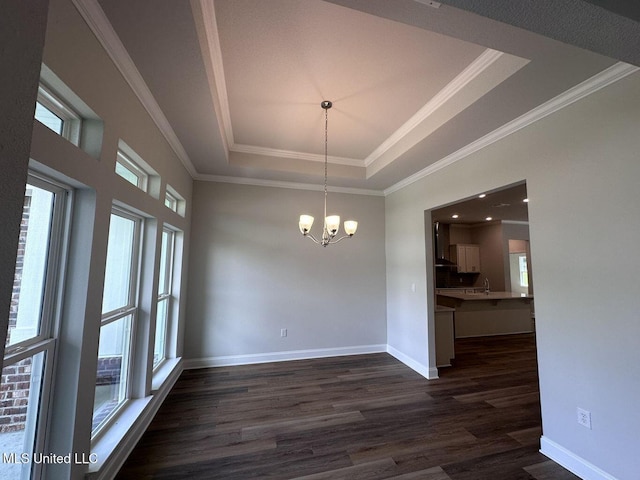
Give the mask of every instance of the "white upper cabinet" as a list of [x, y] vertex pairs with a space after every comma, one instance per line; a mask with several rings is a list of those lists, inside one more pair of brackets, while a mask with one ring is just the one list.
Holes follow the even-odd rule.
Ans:
[[450, 245], [450, 254], [451, 260], [457, 265], [459, 273], [480, 273], [480, 248], [478, 245], [462, 244]]

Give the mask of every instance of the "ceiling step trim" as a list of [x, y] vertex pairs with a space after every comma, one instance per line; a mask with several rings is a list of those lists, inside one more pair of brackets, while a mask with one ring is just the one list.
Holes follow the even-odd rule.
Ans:
[[459, 74], [441, 90], [397, 130], [373, 151], [364, 161], [365, 167], [369, 167], [373, 163], [381, 157], [390, 149], [401, 141], [411, 132], [415, 129], [461, 91], [471, 82], [500, 58], [503, 54], [503, 52], [491, 49], [487, 49], [471, 63]]
[[[194, 180], [213, 182], [236, 184], [242, 185], [259, 186], [302, 190], [319, 191], [324, 191], [324, 186], [322, 185], [270, 180], [245, 177], [237, 177], [225, 176], [202, 174], [198, 174]], [[380, 190], [374, 190], [345, 187], [331, 186], [327, 186], [328, 192], [373, 196], [384, 196], [384, 192]]]
[[224, 143], [224, 147], [227, 163], [229, 163], [229, 153], [235, 145], [229, 106], [225, 75], [214, 4], [212, 1], [198, 0], [191, 0], [191, 6], [197, 33], [200, 45], [201, 53], [216, 116], [220, 121], [220, 132]]
[[[235, 144], [231, 149], [232, 152], [266, 156], [273, 157], [311, 161], [324, 163], [325, 157], [321, 154], [316, 154], [284, 150], [246, 145]], [[337, 164], [364, 168], [362, 160], [344, 157], [333, 156], [329, 155], [327, 158], [329, 164]]]
[[138, 70], [99, 4], [97, 0], [71, 0], [76, 8], [133, 91], [183, 165], [193, 178], [196, 174], [196, 170], [187, 153]]
[[640, 68], [623, 62], [619, 62], [608, 68], [510, 122], [438, 161], [384, 190], [385, 196], [402, 189], [423, 178], [451, 165], [484, 148], [542, 119], [547, 116], [564, 108], [579, 100], [584, 98], [640, 70]]

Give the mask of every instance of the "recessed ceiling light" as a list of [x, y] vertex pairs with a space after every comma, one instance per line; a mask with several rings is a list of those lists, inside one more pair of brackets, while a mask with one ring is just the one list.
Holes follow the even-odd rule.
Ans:
[[527, 198], [523, 199], [523, 201], [524, 203], [528, 203], [530, 201], [528, 200], [530, 199]]
[[485, 221], [486, 220], [487, 221], [491, 221], [492, 219], [492, 217], [486, 217]]
[[486, 196], [486, 194], [482, 193], [484, 194], [481, 194], [477, 197], [480, 198], [485, 198]]
[[458, 214], [454, 214], [450, 217], [455, 219], [459, 218], [459, 215]]

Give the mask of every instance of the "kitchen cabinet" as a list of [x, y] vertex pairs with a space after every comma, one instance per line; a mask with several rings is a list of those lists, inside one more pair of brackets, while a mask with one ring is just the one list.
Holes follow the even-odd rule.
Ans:
[[437, 306], [435, 312], [435, 327], [436, 349], [436, 366], [439, 367], [451, 366], [451, 361], [455, 358], [454, 347], [454, 315], [455, 309], [441, 306]]
[[450, 245], [450, 259], [457, 265], [459, 273], [480, 273], [480, 249], [479, 245], [467, 244]]

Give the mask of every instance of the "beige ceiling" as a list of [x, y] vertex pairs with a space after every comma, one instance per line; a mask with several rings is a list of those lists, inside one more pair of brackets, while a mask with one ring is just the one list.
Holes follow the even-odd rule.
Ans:
[[[522, 183], [493, 191], [485, 192], [480, 192], [475, 196], [431, 211], [432, 220], [448, 224], [461, 224], [470, 225], [487, 223], [487, 218], [491, 218], [491, 222], [511, 221], [520, 222], [528, 222], [528, 203], [523, 200], [527, 199], [526, 184]], [[453, 219], [453, 215], [458, 216]]]
[[380, 192], [456, 156], [464, 149], [614, 64], [615, 60], [445, 5], [434, 8], [424, 1], [292, 0], [135, 0], [76, 0], [76, 4], [93, 2], [92, 21], [113, 32], [149, 91], [143, 95], [167, 119], [170, 131], [165, 134], [195, 178], [247, 182], [287, 182], [320, 185], [323, 180], [324, 113], [319, 103], [326, 99], [335, 102], [329, 113], [329, 185]]

